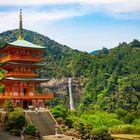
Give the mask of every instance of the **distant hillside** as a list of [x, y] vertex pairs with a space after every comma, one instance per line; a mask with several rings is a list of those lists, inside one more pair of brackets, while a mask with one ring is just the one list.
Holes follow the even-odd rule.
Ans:
[[96, 51], [92, 51], [90, 54], [96, 55], [101, 51], [99, 50], [94, 50]]

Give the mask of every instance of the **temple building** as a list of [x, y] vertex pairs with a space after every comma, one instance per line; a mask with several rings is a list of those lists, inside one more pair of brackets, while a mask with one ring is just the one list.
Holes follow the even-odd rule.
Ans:
[[13, 42], [9, 43], [7, 43], [2, 47], [0, 49], [0, 68], [1, 68], [7, 71], [4, 75], [4, 79], [0, 81], [0, 85], [1, 84], [5, 85], [5, 90], [4, 94], [0, 94], [0, 104], [3, 105], [6, 99], [11, 99], [15, 108], [17, 106], [24, 108], [28, 108], [31, 105], [35, 107], [45, 107], [45, 100], [52, 100], [53, 98], [53, 94], [51, 93], [42, 94], [40, 93], [35, 93], [35, 88], [37, 84], [48, 81], [48, 79], [43, 79], [37, 78], [38, 74], [34, 73], [34, 70], [39, 68], [43, 68], [44, 66], [45, 65], [39, 63], [41, 60], [41, 51], [46, 48], [24, 40], [24, 38], [22, 30], [22, 12], [20, 9], [19, 22], [19, 35], [17, 40]]

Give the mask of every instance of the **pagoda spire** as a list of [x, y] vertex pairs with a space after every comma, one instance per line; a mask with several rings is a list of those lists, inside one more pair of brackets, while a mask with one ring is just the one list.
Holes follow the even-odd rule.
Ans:
[[19, 22], [19, 33], [18, 40], [24, 40], [23, 32], [22, 25], [22, 9], [20, 9]]

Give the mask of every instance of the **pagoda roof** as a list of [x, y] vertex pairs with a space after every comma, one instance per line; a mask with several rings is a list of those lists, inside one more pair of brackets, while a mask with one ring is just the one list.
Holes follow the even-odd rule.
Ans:
[[3, 78], [6, 80], [20, 81], [33, 81], [37, 82], [35, 81], [40, 82], [44, 82], [49, 81], [49, 79], [45, 79], [37, 78], [22, 78], [8, 77]]
[[7, 64], [10, 65], [16, 65], [29, 66], [46, 66], [46, 64], [35, 64], [29, 63], [25, 63], [11, 62], [3, 62], [5, 63], [0, 63], [0, 66]]
[[31, 43], [31, 42], [24, 40], [17, 40], [15, 41], [10, 43], [6, 43], [6, 45], [2, 47], [7, 47], [5, 46], [9, 45], [17, 47], [29, 48], [38, 49], [43, 49], [47, 47], [45, 47]]

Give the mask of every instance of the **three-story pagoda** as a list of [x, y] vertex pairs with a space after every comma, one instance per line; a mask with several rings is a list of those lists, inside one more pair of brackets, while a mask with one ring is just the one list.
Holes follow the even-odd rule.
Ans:
[[0, 66], [1, 68], [6, 70], [7, 71], [4, 76], [4, 78], [0, 83], [5, 85], [5, 92], [4, 94], [0, 94], [0, 104], [3, 105], [6, 99], [11, 99], [15, 108], [16, 105], [24, 108], [28, 108], [31, 105], [35, 107], [45, 107], [45, 100], [49, 100], [53, 99], [53, 95], [52, 93], [48, 93], [44, 94], [35, 93], [35, 86], [40, 83], [48, 81], [48, 79], [43, 79], [37, 78], [39, 74], [34, 73], [33, 71], [38, 68], [41, 68], [45, 65], [37, 63], [41, 61], [41, 51], [46, 48], [32, 43], [25, 40], [24, 39], [22, 31], [22, 12], [20, 9], [20, 14], [19, 18], [20, 18], [19, 36], [17, 40], [11, 43], [8, 43], [0, 49], [1, 56], [0, 59]]

